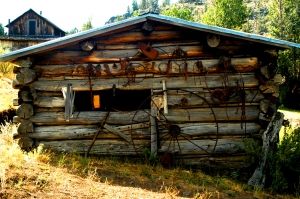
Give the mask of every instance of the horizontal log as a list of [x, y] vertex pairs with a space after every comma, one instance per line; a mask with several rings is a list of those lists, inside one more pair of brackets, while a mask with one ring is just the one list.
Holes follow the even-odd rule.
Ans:
[[[169, 90], [168, 93], [168, 105], [171, 106], [185, 107], [196, 106], [206, 107], [208, 106], [206, 102], [204, 102], [204, 100], [197, 96], [198, 94], [200, 96], [205, 98], [208, 103], [212, 104], [216, 103], [212, 101], [210, 92], [204, 92], [198, 93], [195, 95], [188, 93], [190, 92], [178, 91], [173, 91]], [[63, 108], [64, 106], [64, 100], [62, 96], [60, 97], [48, 97], [40, 96], [33, 102], [36, 106], [40, 107], [59, 108]], [[263, 97], [259, 90], [246, 90], [245, 93], [246, 93], [246, 97], [245, 102], [253, 105], [261, 100]], [[227, 102], [222, 102], [218, 104], [219, 106], [223, 104], [225, 106], [238, 106], [238, 104], [237, 103], [241, 104], [241, 99], [239, 96], [235, 96], [226, 101]]]
[[[162, 80], [166, 80], [167, 87], [168, 89], [189, 88], [215, 88], [224, 87], [224, 78], [219, 75], [205, 75], [207, 76], [190, 77], [186, 79], [185, 77], [176, 77], [144, 78], [135, 78], [135, 82], [129, 81], [130, 80], [127, 78], [98, 79], [92, 80], [92, 90], [102, 90], [111, 89], [113, 84], [118, 89], [130, 90], [135, 89], [162, 89]], [[48, 80], [44, 80], [36, 81], [32, 83], [32, 88], [42, 91], [60, 91], [62, 87], [67, 86], [67, 84], [72, 84], [73, 89], [76, 91], [90, 91], [89, 81], [88, 79], [84, 80]], [[228, 75], [228, 86], [236, 86], [236, 81], [243, 80], [245, 88], [258, 87], [258, 81], [254, 74], [244, 74], [242, 75]]]
[[33, 69], [27, 68], [21, 68], [17, 74], [16, 75], [16, 79], [20, 85], [25, 85], [30, 83], [34, 81], [36, 77], [36, 73]]
[[154, 31], [150, 34], [148, 35], [142, 34], [144, 33], [140, 31], [138, 32], [126, 32], [108, 36], [98, 40], [97, 43], [102, 44], [100, 45], [106, 44], [104, 45], [113, 44], [128, 43], [133, 42], [133, 43], [145, 41], [165, 41], [173, 39], [178, 39], [182, 37], [184, 33], [183, 32], [175, 31]]
[[28, 90], [20, 90], [18, 93], [18, 98], [23, 102], [32, 102], [33, 98], [31, 92]]
[[[67, 126], [64, 125], [60, 126], [41, 126], [35, 127], [34, 132], [28, 135], [31, 138], [42, 140], [50, 140], [81, 139], [85, 139], [92, 138], [95, 133], [99, 130], [97, 125], [69, 125]], [[183, 137], [180, 136], [179, 135], [178, 139], [185, 139], [186, 136], [190, 139], [204, 139], [209, 136], [215, 138], [216, 136], [217, 128], [215, 123], [189, 123], [187, 124], [178, 124], [181, 130], [181, 133], [185, 136]], [[253, 123], [248, 123], [242, 129], [240, 123], [219, 123], [219, 131], [218, 136], [240, 136], [257, 134], [260, 129], [260, 125]], [[140, 123], [142, 124], [137, 124], [122, 126], [114, 126], [114, 128], [125, 134], [125, 135], [134, 139], [149, 139], [150, 134], [149, 131], [149, 123]], [[104, 128], [99, 135], [97, 139], [118, 139], [119, 137], [112, 134]], [[160, 131], [161, 140], [165, 140], [169, 138], [164, 135], [169, 131], [161, 126]]]
[[20, 106], [19, 107], [16, 112], [16, 115], [21, 118], [26, 119], [30, 118], [34, 113], [34, 110], [32, 105], [30, 104], [26, 104], [24, 103]]
[[[101, 50], [93, 51], [92, 53], [88, 52], [78, 51], [58, 51], [41, 57], [37, 60], [37, 64], [59, 64], [90, 63], [113, 62], [118, 62], [122, 59], [139, 60], [150, 60], [145, 58], [141, 58], [139, 55], [139, 49], [130, 49], [128, 50]], [[184, 46], [180, 48], [186, 52], [186, 57], [209, 57], [209, 55], [203, 52], [202, 46]], [[178, 48], [174, 46], [164, 47], [160, 49], [164, 52], [159, 54], [157, 59], [166, 59], [175, 58], [177, 57], [171, 54]]]
[[65, 105], [64, 98], [62, 97], [39, 97], [33, 102], [34, 104], [35, 105], [39, 107], [52, 107], [50, 108], [64, 107]]
[[[34, 116], [29, 119], [35, 124], [38, 125], [59, 125], [86, 124], [100, 124], [101, 121], [105, 118], [106, 112], [96, 111], [86, 111], [84, 112], [74, 112], [73, 116], [74, 117], [70, 118], [70, 121], [66, 121], [64, 117], [64, 112], [43, 112], [35, 114]], [[135, 111], [127, 112], [123, 111], [125, 112], [111, 112], [108, 117], [106, 121], [107, 124], [118, 124], [127, 125], [137, 123], [145, 122], [149, 121], [149, 116], [146, 112], [142, 111], [137, 112]], [[134, 114], [136, 116], [133, 118]]]
[[[215, 115], [217, 121], [241, 121], [242, 115], [242, 111], [240, 106], [239, 108], [233, 107], [215, 107], [213, 108], [214, 114], [213, 114], [211, 109], [209, 108], [205, 108], [183, 109], [169, 109], [169, 113], [165, 116], [169, 122], [211, 122], [215, 120], [213, 115]], [[259, 107], [257, 106], [246, 106], [245, 109], [245, 116], [244, 120], [247, 121], [253, 121], [258, 119], [259, 113]]]
[[[241, 123], [218, 123], [218, 135], [217, 134], [217, 124], [215, 123], [192, 123], [176, 124], [180, 129], [180, 133], [178, 137], [178, 139], [185, 139], [185, 137], [189, 138], [190, 139], [199, 139], [203, 137], [204, 136], [210, 136], [214, 138], [218, 137], [216, 136], [226, 136], [249, 135], [258, 134], [261, 128], [260, 124], [249, 122], [248, 122], [242, 126], [241, 127]], [[160, 126], [159, 129], [161, 140], [166, 140], [171, 138], [165, 135], [169, 133], [169, 129], [168, 128], [167, 130], [165, 126]]]
[[25, 57], [27, 58], [19, 58], [13, 61], [14, 65], [21, 67], [25, 67], [30, 68], [32, 65], [32, 61], [30, 57]]
[[244, 143], [242, 139], [229, 139], [207, 140], [177, 140], [179, 141], [172, 139], [174, 140], [168, 140], [162, 143], [159, 149], [160, 152], [163, 152], [178, 153], [183, 155], [188, 154], [205, 154], [209, 155], [216, 154], [232, 154], [244, 152]]
[[[144, 150], [146, 147], [150, 147], [150, 141], [136, 141], [135, 143], [135, 147], [131, 144], [129, 144], [125, 141], [115, 140], [96, 140], [94, 144], [89, 153], [89, 154], [98, 155], [119, 155], [117, 156], [125, 155], [135, 155], [142, 154]], [[87, 152], [88, 148], [91, 144], [93, 140], [61, 140], [59, 141], [39, 141], [38, 140], [37, 145], [42, 145], [46, 148], [50, 148], [50, 149], [62, 152], [66, 152], [77, 153], [83, 154]]]
[[17, 130], [18, 134], [20, 135], [24, 135], [30, 133], [32, 133], [34, 130], [33, 123], [31, 121], [27, 120], [23, 120], [20, 124]]
[[[99, 135], [96, 139], [121, 139], [120, 137], [112, 133], [106, 129], [99, 129], [99, 126], [95, 125], [64, 125], [60, 126], [43, 126], [35, 127], [34, 132], [28, 135], [30, 138], [34, 138], [40, 140], [57, 140], [88, 139], [92, 139], [95, 134], [100, 130]], [[142, 124], [137, 124], [122, 126], [114, 126], [113, 128], [118, 131], [123, 133], [127, 137], [129, 138], [128, 142], [131, 142], [131, 139], [149, 139], [150, 137], [149, 127], [149, 123], [140, 123]], [[128, 130], [128, 127], [132, 125], [132, 130]], [[145, 126], [144, 129], [140, 127]]]
[[[185, 46], [189, 46], [198, 45], [198, 46], [202, 45], [201, 42], [194, 40], [185, 41], [179, 40], [178, 41], [174, 40], [176, 41], [166, 42], [156, 42], [152, 43], [151, 47], [154, 48], [158, 48], [158, 50], [162, 47], [174, 46], [178, 47]], [[133, 49], [137, 49], [139, 48], [139, 44], [138, 43], [134, 43], [130, 44], [129, 43], [121, 44], [113, 44], [105, 45], [107, 44], [98, 43], [97, 46], [97, 50], [122, 50]]]
[[[171, 106], [185, 107], [196, 106], [207, 106], [207, 102], [213, 106], [218, 106], [222, 105], [227, 106], [238, 106], [237, 103], [241, 105], [242, 101], [240, 94], [234, 90], [232, 96], [226, 101], [217, 103], [213, 101], [211, 96], [211, 92], [207, 91], [198, 92], [191, 91], [196, 94], [193, 94], [187, 91], [177, 90], [170, 90], [166, 93], [168, 93], [168, 105]], [[261, 99], [265, 98], [264, 97], [258, 89], [248, 89], [250, 90], [245, 90], [245, 103], [251, 104], [258, 103]]]
[[[98, 124], [102, 121], [105, 116], [106, 112], [96, 111], [84, 112], [75, 112], [73, 118], [71, 118], [69, 122], [65, 121], [63, 112], [43, 112], [37, 113], [29, 119], [37, 125], [78, 124]], [[214, 117], [212, 112], [210, 108], [196, 108], [192, 109], [170, 109], [168, 115], [164, 116], [171, 122], [210, 122], [214, 121]], [[141, 111], [121, 112], [111, 112], [109, 117], [106, 122], [109, 124], [129, 124], [136, 123], [145, 122], [149, 120], [149, 112]], [[224, 108], [216, 107], [213, 109], [215, 113], [217, 121], [241, 121], [241, 108], [231, 107]], [[245, 121], [250, 121], [257, 120], [259, 113], [259, 108], [256, 106], [247, 106], [245, 110]]]
[[[139, 74], [147, 73], [162, 74], [173, 74], [184, 73], [197, 74], [223, 72], [224, 70], [219, 65], [219, 59], [209, 59], [203, 60], [197, 59], [199, 60], [190, 60], [186, 61], [182, 60], [174, 60], [169, 63], [169, 60], [153, 61], [144, 62], [138, 61], [132, 61], [129, 63], [130, 71]], [[88, 68], [92, 67], [95, 76], [111, 76], [126, 75], [126, 71], [124, 67], [123, 69], [118, 61], [117, 63], [93, 64], [94, 65], [84, 64], [56, 65], [36, 65], [34, 69], [38, 72], [40, 77], [63, 76], [88, 76], [90, 69]], [[251, 72], [256, 70], [258, 66], [256, 57], [252, 57], [248, 58], [231, 58], [231, 64], [233, 68], [234, 66], [236, 72]], [[187, 65], [185, 70], [185, 64]]]

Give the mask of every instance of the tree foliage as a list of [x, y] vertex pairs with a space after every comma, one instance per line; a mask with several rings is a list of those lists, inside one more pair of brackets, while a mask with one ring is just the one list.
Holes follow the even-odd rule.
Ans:
[[165, 7], [161, 12], [161, 14], [168, 16], [175, 17], [191, 21], [194, 21], [192, 13], [192, 9], [191, 9], [187, 6], [184, 4], [172, 4], [172, 5]]
[[4, 36], [5, 34], [4, 28], [2, 24], [0, 22], [0, 36]]
[[283, 139], [279, 145], [277, 150], [273, 157], [269, 158], [272, 160], [271, 164], [270, 173], [272, 180], [270, 184], [273, 190], [283, 192], [293, 192], [298, 191], [299, 195], [300, 181], [300, 166], [299, 168], [300, 162], [300, 128], [298, 128], [293, 131], [289, 133], [285, 133]]
[[[300, 4], [299, 0], [272, 0], [270, 5], [269, 12], [267, 17], [269, 22], [268, 27], [270, 34], [274, 37], [281, 39], [287, 40], [298, 43], [300, 42]], [[291, 108], [300, 108], [299, 101], [292, 100], [300, 93], [295, 92], [300, 88], [299, 82], [300, 78], [300, 49], [289, 49], [291, 50], [280, 51], [278, 58], [278, 71], [285, 76], [287, 81], [281, 88], [281, 100], [284, 105]]]
[[208, 6], [207, 10], [202, 18], [202, 22], [211, 25], [215, 25], [227, 28], [234, 29], [240, 29], [243, 23], [244, 24], [245, 23], [247, 19], [248, 13], [246, 6], [243, 1], [244, 0], [213, 0], [209, 6]]
[[93, 28], [92, 21], [91, 23], [92, 19], [90, 17], [87, 22], [82, 25], [82, 31], [88, 30]]
[[202, 4], [206, 1], [204, 0], [179, 0], [179, 3], [183, 3], [196, 4]]
[[138, 4], [136, 0], [133, 0], [132, 3], [132, 10], [133, 12], [139, 9], [139, 8]]

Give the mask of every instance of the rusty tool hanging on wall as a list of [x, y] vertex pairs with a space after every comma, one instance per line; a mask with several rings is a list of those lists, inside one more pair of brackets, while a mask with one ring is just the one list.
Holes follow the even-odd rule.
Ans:
[[156, 49], [152, 48], [148, 43], [148, 45], [144, 43], [140, 43], [138, 47], [139, 47], [139, 49], [142, 53], [143, 54], [148, 58], [152, 60], [156, 59], [158, 57], [159, 53]]

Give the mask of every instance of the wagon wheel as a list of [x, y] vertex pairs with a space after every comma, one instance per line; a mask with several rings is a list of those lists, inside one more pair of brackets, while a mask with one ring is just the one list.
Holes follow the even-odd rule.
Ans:
[[[183, 131], [179, 125], [167, 119], [168, 118], [158, 106], [152, 100], [154, 95], [149, 96], [140, 106], [141, 108], [150, 98], [152, 103], [153, 103], [159, 111], [157, 115], [152, 115], [150, 110], [137, 110], [134, 115], [132, 119], [132, 123], [136, 122], [135, 118], [138, 112], [142, 111], [146, 113], [151, 117], [155, 119], [157, 125], [156, 127], [158, 135], [158, 151], [160, 158], [162, 164], [166, 166], [173, 164], [173, 160], [175, 157], [184, 153], [183, 148], [184, 150], [184, 143], [188, 143], [188, 144], [193, 146], [194, 150], [203, 152], [207, 154], [214, 153], [218, 142], [218, 136], [219, 128], [214, 111], [212, 107], [208, 101], [203, 97], [196, 93], [186, 90], [176, 89], [184, 94], [194, 95], [200, 100], [207, 104], [210, 109], [215, 121], [216, 125], [216, 134], [213, 140], [215, 141], [214, 145], [213, 150], [209, 152], [205, 147], [201, 146], [194, 141], [191, 134], [185, 133]], [[140, 152], [141, 148], [146, 146], [137, 146], [133, 137], [133, 133], [134, 132], [130, 131], [131, 139], [133, 146], [137, 153]]]

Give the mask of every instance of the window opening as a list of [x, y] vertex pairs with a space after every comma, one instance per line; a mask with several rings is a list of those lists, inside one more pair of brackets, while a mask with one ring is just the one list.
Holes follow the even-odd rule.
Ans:
[[90, 91], [80, 91], [76, 92], [76, 96], [74, 104], [76, 111], [93, 111], [91, 110], [100, 111], [132, 111], [140, 109], [150, 109], [151, 95], [151, 90], [129, 90], [109, 89], [111, 90], [93, 91], [91, 96]]
[[29, 35], [36, 35], [36, 20], [29, 20], [28, 22], [28, 26], [29, 32], [28, 30]]

